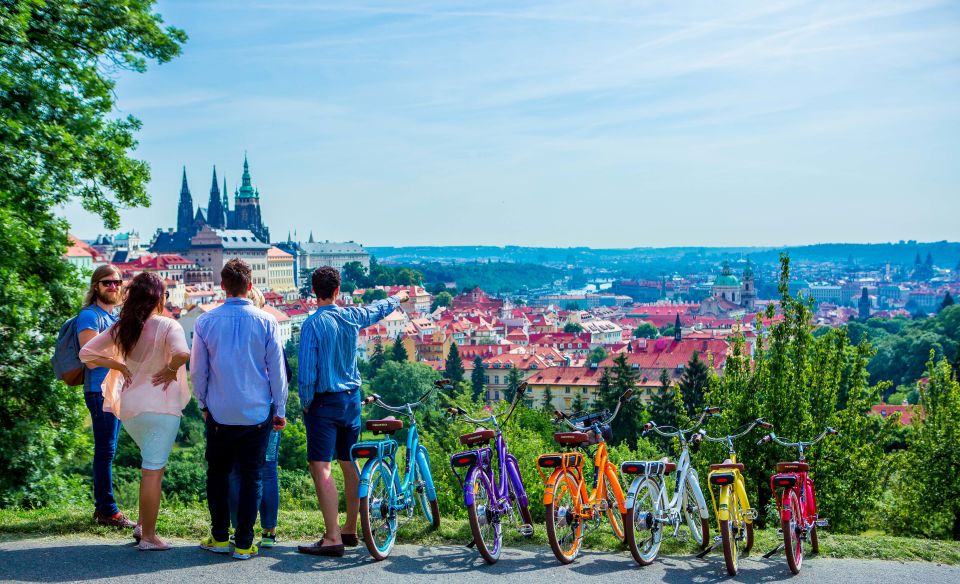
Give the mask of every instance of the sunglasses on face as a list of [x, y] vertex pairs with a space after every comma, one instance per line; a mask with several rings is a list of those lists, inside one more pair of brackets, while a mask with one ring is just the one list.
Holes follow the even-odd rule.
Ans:
[[116, 279], [111, 280], [103, 280], [99, 281], [99, 284], [106, 286], [120, 287], [122, 284], [122, 280]]

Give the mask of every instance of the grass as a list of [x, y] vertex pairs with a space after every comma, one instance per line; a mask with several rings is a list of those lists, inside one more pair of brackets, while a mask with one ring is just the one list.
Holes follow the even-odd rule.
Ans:
[[[860, 558], [905, 561], [924, 561], [960, 565], [960, 542], [897, 537], [871, 532], [860, 535], [839, 535], [825, 531], [820, 536], [821, 556], [835, 558]], [[96, 525], [87, 509], [72, 508], [0, 509], [0, 538], [9, 540], [31, 537], [54, 537], [77, 536], [123, 539], [125, 535], [114, 529]], [[466, 519], [444, 518], [438, 531], [430, 530], [420, 516], [402, 527], [397, 540], [402, 543], [435, 544], [465, 544], [473, 539]], [[207, 510], [199, 505], [161, 509], [157, 530], [165, 537], [199, 540], [208, 533], [209, 523]], [[279, 533], [282, 540], [308, 542], [317, 540], [323, 531], [322, 515], [316, 510], [280, 510]], [[616, 551], [624, 549], [611, 534], [608, 525], [587, 535], [584, 544], [585, 548]], [[509, 529], [506, 533], [507, 546], [529, 545], [548, 546], [543, 525], [536, 525], [533, 538], [525, 539]], [[754, 553], [761, 554], [777, 546], [778, 536], [774, 529], [757, 531]], [[695, 553], [694, 545], [667, 537], [660, 553], [667, 555], [681, 555]]]

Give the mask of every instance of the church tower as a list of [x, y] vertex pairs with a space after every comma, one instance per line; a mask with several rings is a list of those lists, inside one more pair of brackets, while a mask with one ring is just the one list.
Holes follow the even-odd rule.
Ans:
[[867, 288], [863, 286], [861, 296], [858, 303], [858, 315], [860, 321], [866, 321], [870, 316], [871, 301], [869, 297]]
[[225, 213], [222, 205], [222, 201], [217, 178], [216, 169], [214, 165], [211, 186], [206, 218], [207, 224], [214, 229], [226, 229]]
[[249, 230], [264, 243], [270, 243], [268, 228], [262, 222], [259, 196], [259, 192], [253, 188], [250, 174], [248, 161], [245, 154], [241, 186], [235, 195], [234, 212], [234, 224], [232, 228]]
[[188, 233], [190, 236], [194, 235], [194, 207], [192, 197], [190, 192], [184, 166], [182, 176], [182, 182], [178, 209], [177, 232]]
[[746, 309], [750, 311], [755, 310], [757, 296], [752, 265], [748, 260], [743, 273], [743, 277], [741, 297], [741, 305]]

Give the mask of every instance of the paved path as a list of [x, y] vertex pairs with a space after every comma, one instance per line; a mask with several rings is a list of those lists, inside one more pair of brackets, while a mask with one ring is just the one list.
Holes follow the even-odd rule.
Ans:
[[[72, 582], [94, 580], [104, 583], [123, 582], [176, 583], [202, 581], [206, 584], [250, 582], [282, 582], [396, 584], [403, 582], [490, 583], [491, 576], [510, 576], [527, 584], [556, 584], [563, 581], [616, 583], [623, 582], [699, 583], [727, 581], [721, 555], [714, 553], [703, 561], [687, 556], [665, 558], [646, 568], [638, 568], [626, 552], [619, 554], [586, 552], [571, 566], [560, 566], [547, 548], [506, 549], [498, 565], [486, 566], [471, 549], [453, 546], [427, 547], [406, 545], [397, 547], [389, 559], [374, 563], [364, 549], [351, 550], [341, 559], [317, 558], [298, 554], [292, 544], [281, 545], [250, 561], [239, 561], [200, 550], [192, 542], [178, 541], [175, 550], [158, 553], [137, 552], [130, 544], [104, 539], [37, 539], [0, 542], [0, 582]], [[809, 559], [798, 577], [791, 577], [782, 558], [769, 560], [745, 559], [736, 582], [763, 583], [779, 581], [857, 584], [911, 582], [955, 584], [960, 582], [960, 567], [917, 562], [906, 563], [871, 560]]]

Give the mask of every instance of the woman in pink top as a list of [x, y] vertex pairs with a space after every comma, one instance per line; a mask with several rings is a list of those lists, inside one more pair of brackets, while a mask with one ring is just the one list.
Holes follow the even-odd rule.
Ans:
[[104, 395], [104, 410], [114, 413], [140, 448], [142, 460], [140, 495], [140, 540], [137, 549], [149, 551], [170, 549], [170, 545], [156, 535], [156, 523], [161, 496], [161, 484], [168, 457], [178, 433], [181, 413], [191, 398], [184, 365], [190, 359], [183, 328], [174, 320], [161, 316], [165, 298], [164, 284], [154, 273], [142, 273], [134, 278], [127, 291], [118, 322], [86, 344], [80, 351], [80, 358], [89, 368], [106, 367], [110, 370], [101, 387]]

